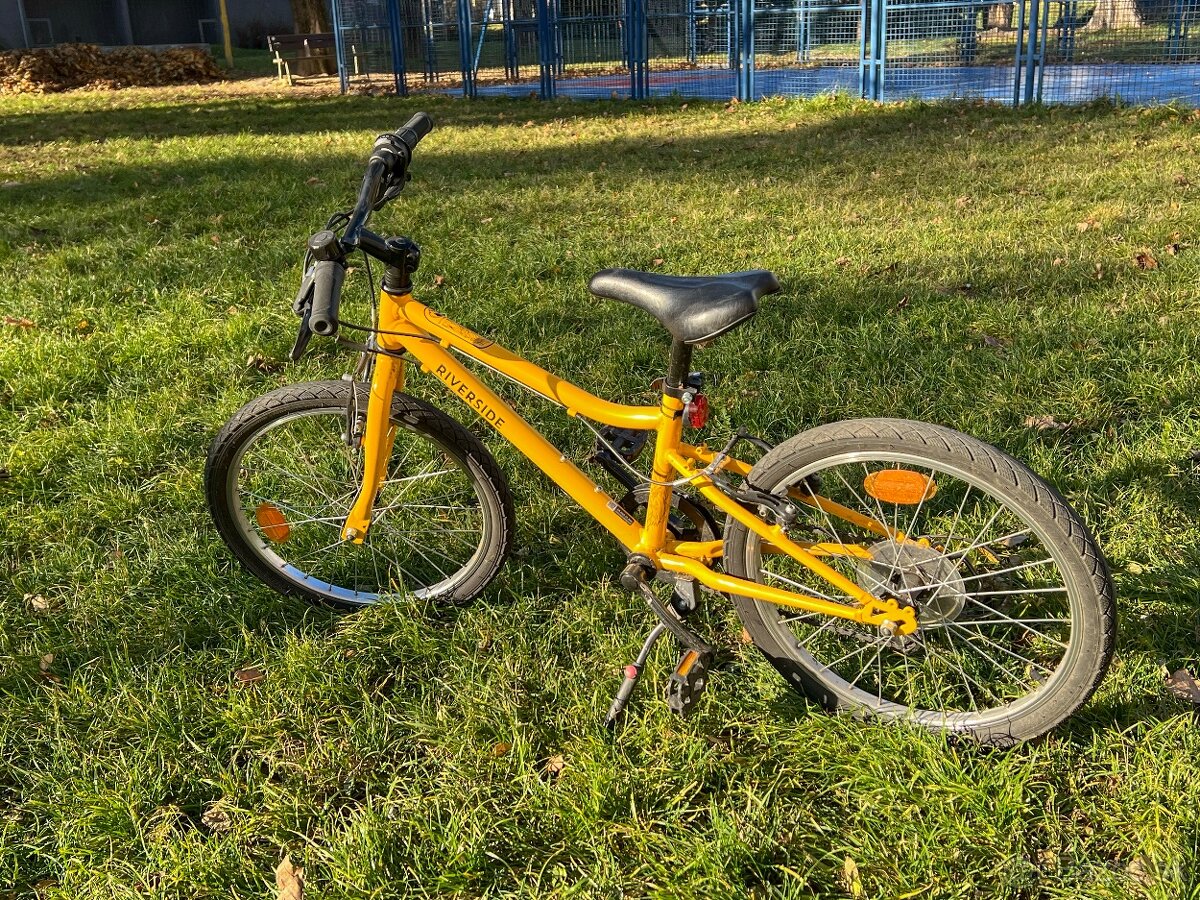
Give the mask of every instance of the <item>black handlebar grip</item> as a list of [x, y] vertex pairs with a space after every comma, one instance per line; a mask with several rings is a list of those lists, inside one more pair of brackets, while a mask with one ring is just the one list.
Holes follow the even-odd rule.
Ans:
[[319, 336], [330, 337], [337, 333], [340, 295], [345, 275], [345, 267], [339, 262], [331, 260], [315, 262], [313, 277], [313, 299], [308, 321], [310, 330]]
[[431, 132], [434, 124], [429, 115], [423, 112], [418, 112], [401, 128], [395, 132], [396, 137], [408, 148], [410, 155], [420, 140]]

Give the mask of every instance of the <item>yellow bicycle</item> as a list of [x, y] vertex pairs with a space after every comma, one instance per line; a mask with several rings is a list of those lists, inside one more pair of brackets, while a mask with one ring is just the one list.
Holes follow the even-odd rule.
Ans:
[[[780, 289], [774, 274], [761, 270], [687, 278], [616, 269], [601, 271], [589, 283], [593, 294], [630, 304], [653, 316], [672, 338], [658, 405], [632, 406], [606, 402], [413, 299], [411, 277], [420, 262], [420, 248], [409, 238], [385, 238], [366, 229], [369, 216], [404, 189], [414, 148], [433, 123], [420, 113], [403, 128], [377, 138], [355, 207], [309, 238], [304, 281], [293, 308], [302, 320], [292, 359], [299, 359], [311, 336], [361, 331], [359, 367], [346, 379], [289, 385], [255, 399], [233, 416], [212, 443], [206, 469], [207, 500], [222, 537], [247, 570], [278, 591], [351, 609], [402, 594], [461, 604], [478, 596], [496, 576], [514, 541], [514, 507], [505, 478], [481, 440], [447, 414], [403, 392], [409, 365], [433, 377], [530, 460], [612, 534], [628, 555], [620, 582], [645, 600], [658, 619], [609, 710], [609, 723], [621, 715], [656, 639], [670, 632], [682, 649], [666, 693], [672, 710], [688, 713], [708, 682], [713, 650], [687, 624], [705, 589], [730, 596], [750, 638], [793, 688], [830, 708], [847, 709], [1005, 744], [1042, 734], [1079, 709], [1101, 681], [1111, 656], [1115, 630], [1114, 592], [1105, 560], [1085, 525], [1051, 486], [1005, 453], [945, 427], [893, 419], [862, 419], [822, 425], [774, 446], [738, 431], [718, 448], [684, 442], [684, 428], [702, 428], [708, 413], [701, 375], [690, 370], [693, 350], [753, 318], [761, 297]], [[613, 498], [463, 364], [471, 360], [551, 401], [596, 432], [595, 462], [621, 483], [627, 494]], [[358, 250], [385, 268], [371, 327], [340, 320], [340, 296], [348, 258]], [[745, 443], [762, 455], [752, 464], [734, 454]], [[635, 463], [650, 444], [648, 473]]]

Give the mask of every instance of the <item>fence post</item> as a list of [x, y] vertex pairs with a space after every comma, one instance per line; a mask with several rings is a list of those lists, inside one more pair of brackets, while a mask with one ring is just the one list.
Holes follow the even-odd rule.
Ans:
[[1027, 0], [1017, 0], [1017, 33], [1013, 63], [1013, 95], [1012, 102], [1014, 107], [1021, 105], [1022, 101], [1021, 91], [1023, 60], [1027, 24], [1026, 19], [1026, 6]]
[[630, 97], [635, 100], [647, 98], [649, 92], [648, 81], [648, 61], [647, 18], [646, 0], [625, 0], [625, 33], [627, 60], [630, 73]]
[[345, 52], [341, 26], [341, 5], [339, 0], [331, 0], [332, 23], [335, 42], [335, 52], [338, 70], [340, 89], [341, 94], [346, 94], [348, 89], [348, 79]]
[[474, 74], [472, 70], [472, 52], [471, 19], [470, 0], [458, 0], [457, 9], [457, 21], [460, 57], [460, 66], [464, 97], [471, 98], [475, 97], [475, 91]]
[[880, 100], [882, 92], [883, 68], [886, 51], [886, 0], [862, 0], [861, 9], [860, 72], [860, 94], [865, 99]]
[[555, 33], [556, 29], [553, 19], [553, 0], [536, 0], [540, 77], [540, 95], [542, 99], [552, 99], [556, 94], [555, 60], [556, 40]]
[[746, 102], [754, 100], [755, 80], [755, 55], [754, 38], [755, 0], [739, 0], [737, 9], [739, 46], [738, 61], [737, 95], [739, 100]]
[[1047, 23], [1042, 21], [1046, 17], [1042, 15], [1040, 0], [1029, 0], [1027, 28], [1025, 37], [1024, 90], [1022, 102], [1026, 104], [1034, 102], [1036, 96], [1040, 96], [1040, 51], [1043, 29], [1047, 27]]
[[872, 35], [872, 55], [875, 69], [874, 86], [875, 93], [873, 99], [880, 100], [884, 98], [884, 91], [886, 70], [885, 66], [887, 50], [887, 18], [888, 0], [875, 0], [875, 13], [873, 17], [874, 27]]
[[875, 77], [871, 70], [871, 61], [868, 51], [871, 41], [871, 9], [874, 5], [874, 0], [860, 0], [858, 7], [858, 97], [870, 97], [875, 89]]
[[397, 94], [407, 96], [407, 85], [405, 52], [403, 44], [403, 35], [400, 18], [399, 0], [388, 0], [387, 4], [392, 48], [393, 73]]

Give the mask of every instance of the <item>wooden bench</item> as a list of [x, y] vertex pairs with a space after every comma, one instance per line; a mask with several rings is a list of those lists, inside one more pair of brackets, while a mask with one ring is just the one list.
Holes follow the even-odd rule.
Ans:
[[[336, 70], [336, 41], [333, 33], [317, 33], [313, 34], [274, 35], [266, 37], [268, 48], [274, 55], [273, 61], [276, 65], [278, 78], [294, 86], [296, 77], [314, 74], [326, 74], [299, 71], [301, 63], [311, 60], [321, 62], [334, 61]], [[355, 77], [364, 74], [366, 57], [358, 52], [354, 45], [349, 45], [349, 54], [353, 63]], [[298, 71], [293, 72], [293, 64], [295, 63]], [[360, 67], [360, 60], [364, 63]]]

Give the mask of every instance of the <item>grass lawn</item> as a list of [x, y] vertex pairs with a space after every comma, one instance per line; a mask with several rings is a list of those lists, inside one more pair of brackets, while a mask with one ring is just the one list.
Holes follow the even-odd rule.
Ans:
[[[266, 897], [283, 853], [306, 866], [311, 896], [884, 897], [1200, 897], [1200, 736], [1188, 707], [1165, 692], [1163, 670], [1197, 666], [1200, 478], [1185, 458], [1199, 443], [1200, 120], [1189, 111], [796, 102], [632, 104], [229, 95], [206, 89], [5, 98], [0, 113], [0, 881], [0, 898]], [[421, 104], [440, 125], [420, 150], [410, 190], [376, 222], [423, 243], [417, 292], [440, 309], [595, 392], [639, 402], [665, 362], [665, 338], [641, 312], [587, 295], [587, 276], [608, 264], [683, 273], [769, 266], [785, 284], [754, 321], [698, 354], [716, 411], [712, 440], [740, 425], [775, 440], [837, 417], [888, 415], [926, 419], [971, 432], [1024, 458], [1078, 503], [1116, 571], [1123, 630], [1109, 678], [1084, 711], [1048, 738], [1004, 753], [951, 746], [937, 736], [830, 717], [789, 693], [721, 610], [713, 618], [732, 655], [692, 719], [675, 720], [656, 696], [674, 660], [664, 641], [626, 725], [614, 738], [598, 724], [650, 617], [614, 580], [622, 558], [613, 543], [511, 450], [485, 435], [517, 493], [519, 551], [481, 602], [452, 614], [405, 600], [346, 617], [277, 597], [235, 567], [209, 521], [200, 493], [204, 451], [220, 424], [250, 397], [286, 382], [340, 375], [353, 360], [321, 342], [299, 367], [283, 365], [296, 325], [289, 308], [304, 238], [352, 200], [373, 136], [404, 121]], [[571, 454], [586, 454], [588, 433], [531, 400], [529, 415]], [[1047, 415], [1070, 427], [1043, 431], [1024, 423]]]

